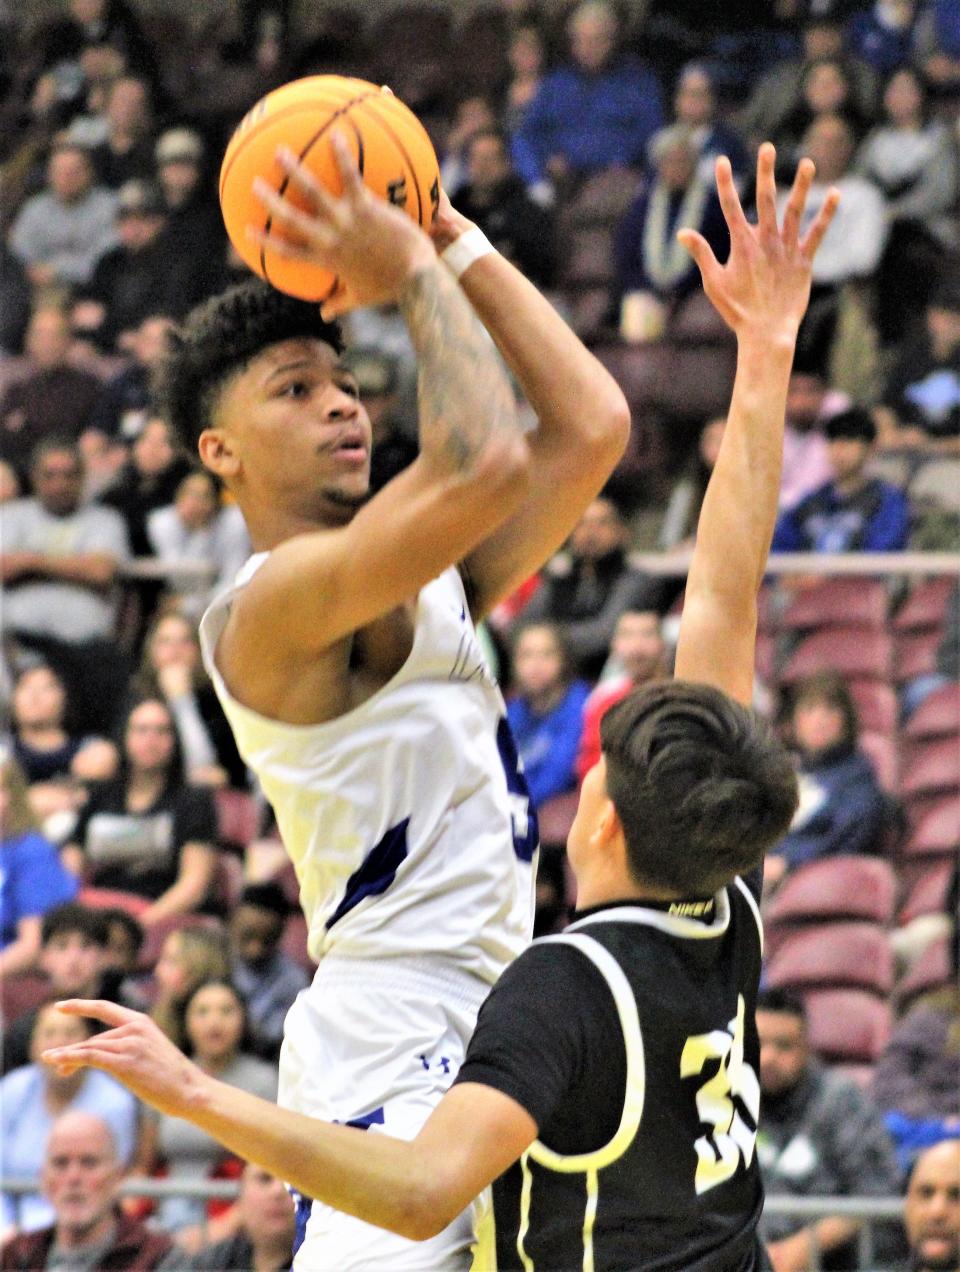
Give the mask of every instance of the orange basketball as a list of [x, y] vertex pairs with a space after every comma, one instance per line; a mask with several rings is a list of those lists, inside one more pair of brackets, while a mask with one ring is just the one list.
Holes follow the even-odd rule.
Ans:
[[335, 196], [341, 193], [342, 185], [329, 143], [332, 128], [344, 134], [357, 160], [366, 187], [402, 209], [425, 230], [431, 226], [439, 200], [439, 169], [432, 143], [417, 117], [387, 89], [363, 80], [324, 74], [294, 81], [264, 96], [245, 116], [228, 143], [221, 166], [219, 190], [222, 213], [229, 238], [246, 265], [277, 288], [300, 298], [321, 303], [336, 290], [338, 279], [331, 270], [290, 260], [263, 248], [247, 235], [247, 226], [270, 231], [272, 218], [253, 192], [254, 178], [261, 177], [297, 208], [305, 208], [304, 197], [290, 187], [287, 175], [276, 161], [277, 148], [285, 146], [298, 156], [306, 168]]

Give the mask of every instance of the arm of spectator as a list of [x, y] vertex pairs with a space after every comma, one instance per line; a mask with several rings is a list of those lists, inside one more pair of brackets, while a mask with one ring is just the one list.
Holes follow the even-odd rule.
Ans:
[[108, 591], [116, 581], [120, 561], [109, 552], [87, 552], [64, 556], [36, 554], [31, 573], [44, 577], [87, 587], [98, 592]]
[[863, 545], [864, 551], [880, 552], [901, 550], [906, 547], [909, 531], [910, 512], [907, 496], [897, 488], [887, 485], [883, 492], [880, 506], [868, 526]]
[[19, 919], [16, 926], [16, 937], [0, 953], [0, 978], [30, 970], [36, 965], [40, 951], [41, 937], [41, 917], [37, 915], [28, 915]]
[[196, 910], [205, 899], [213, 880], [216, 862], [216, 852], [211, 844], [195, 841], [184, 844], [180, 852], [180, 863], [178, 876], [175, 882], [140, 915], [140, 921], [146, 926], [170, 915], [190, 913]]
[[190, 670], [182, 664], [170, 664], [160, 669], [157, 674], [158, 683], [173, 716], [184, 757], [184, 765], [190, 781], [194, 780], [192, 775], [195, 770], [208, 768], [217, 764], [217, 754], [200, 711], [195, 692], [192, 687]]
[[787, 1237], [767, 1245], [768, 1253], [775, 1272], [808, 1272], [812, 1268], [820, 1265], [819, 1256], [845, 1244], [854, 1237], [860, 1226], [859, 1221], [838, 1217], [828, 1217]]

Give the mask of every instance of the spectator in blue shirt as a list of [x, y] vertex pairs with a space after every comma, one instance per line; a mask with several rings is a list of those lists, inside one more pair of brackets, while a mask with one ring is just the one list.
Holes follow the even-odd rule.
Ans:
[[38, 830], [28, 798], [27, 784], [19, 765], [9, 755], [0, 762], [0, 926], [0, 977], [31, 969], [37, 962], [40, 950], [42, 916], [56, 906], [73, 898], [78, 890], [78, 880], [61, 865], [56, 849]]
[[550, 194], [550, 185], [612, 166], [642, 166], [646, 143], [664, 121], [661, 87], [653, 72], [636, 61], [617, 53], [618, 21], [614, 8], [603, 0], [587, 0], [574, 10], [568, 24], [572, 60], [546, 76], [529, 106], [514, 140], [514, 162], [525, 183], [537, 193]]
[[913, 28], [919, 6], [918, 0], [876, 0], [872, 7], [853, 16], [848, 27], [847, 38], [850, 50], [884, 75], [909, 62], [912, 49]]
[[870, 414], [858, 408], [851, 408], [830, 418], [824, 425], [834, 477], [781, 516], [776, 526], [771, 550], [775, 552], [878, 552], [902, 550], [906, 546], [909, 527], [909, 507], [905, 493], [888, 483], [868, 475], [866, 469], [874, 448], [876, 428]]
[[790, 721], [793, 740], [799, 756], [799, 804], [788, 834], [766, 858], [765, 885], [774, 887], [789, 870], [821, 857], [871, 852], [875, 848], [889, 809], [868, 758], [858, 749], [858, 723], [856, 709], [844, 680], [836, 673], [829, 671], [816, 673], [799, 683], [794, 691]]
[[590, 691], [585, 681], [571, 679], [570, 660], [558, 627], [551, 623], [534, 623], [521, 628], [514, 644], [513, 672], [516, 695], [508, 704], [507, 714], [523, 764], [532, 800], [536, 807], [553, 797], [576, 787], [574, 766], [582, 729], [583, 707]]

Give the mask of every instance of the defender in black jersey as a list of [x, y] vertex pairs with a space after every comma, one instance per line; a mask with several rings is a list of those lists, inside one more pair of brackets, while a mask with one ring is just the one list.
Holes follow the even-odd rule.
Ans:
[[[679, 232], [700, 267], [707, 294], [738, 337], [738, 365], [727, 428], [704, 502], [689, 574], [673, 681], [644, 686], [612, 709], [601, 723], [601, 761], [586, 776], [568, 846], [582, 909], [566, 933], [537, 942], [510, 967], [486, 1001], [460, 1075], [414, 1140], [406, 1143], [378, 1133], [378, 1109], [362, 1120], [368, 1130], [330, 1125], [276, 1107], [212, 1080], [180, 1055], [147, 1019], [110, 1004], [71, 1003], [67, 1008], [119, 1027], [46, 1057], [66, 1073], [84, 1062], [112, 1072], [156, 1108], [189, 1119], [237, 1153], [289, 1181], [299, 1192], [414, 1239], [437, 1233], [488, 1187], [475, 1268], [528, 1272], [749, 1272], [764, 1265], [755, 1230], [763, 1199], [754, 1150], [760, 1092], [754, 1007], [762, 952], [757, 896], [764, 852], [785, 832], [795, 807], [797, 783], [783, 749], [751, 711], [758, 588], [762, 580], [776, 513], [787, 386], [799, 324], [808, 302], [812, 259], [836, 206], [835, 191], [801, 237], [813, 165], [804, 159], [778, 227], [773, 146], [764, 145], [758, 156], [756, 227], [744, 218], [727, 159], [717, 163], [717, 185], [732, 241], [725, 267], [695, 231]], [[396, 1061], [397, 1082], [411, 1065], [446, 1073], [444, 1056], [419, 1049]]]

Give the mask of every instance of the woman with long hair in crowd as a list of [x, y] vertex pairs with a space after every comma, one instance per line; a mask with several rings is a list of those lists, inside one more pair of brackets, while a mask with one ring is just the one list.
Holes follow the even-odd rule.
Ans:
[[229, 941], [221, 928], [212, 925], [208, 927], [188, 927], [170, 932], [162, 944], [154, 971], [155, 995], [150, 1015], [168, 1037], [179, 1047], [184, 1046], [183, 1021], [183, 1006], [196, 986], [205, 981], [223, 979], [229, 975], [230, 967]]
[[207, 901], [216, 866], [216, 812], [210, 790], [184, 784], [182, 755], [172, 713], [165, 702], [149, 698], [134, 703], [127, 714], [122, 732], [121, 771], [115, 780], [91, 786], [89, 801], [80, 812], [72, 840], [63, 850], [65, 863], [92, 886], [126, 892], [142, 899], [144, 903], [137, 916], [146, 927], [167, 916], [194, 912]]

